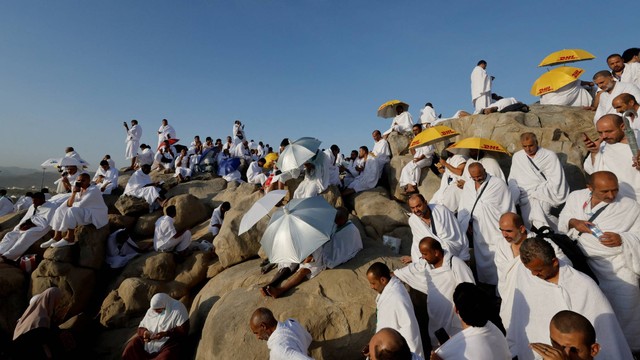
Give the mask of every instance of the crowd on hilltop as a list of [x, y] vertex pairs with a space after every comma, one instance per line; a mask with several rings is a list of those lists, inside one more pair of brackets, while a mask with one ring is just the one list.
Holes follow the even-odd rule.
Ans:
[[[520, 150], [513, 155], [507, 177], [490, 153], [476, 149], [436, 152], [434, 145], [413, 147], [397, 181], [406, 195], [412, 239], [410, 255], [400, 258], [404, 266], [394, 270], [379, 261], [371, 265], [365, 275], [376, 296], [377, 315], [375, 333], [362, 353], [372, 359], [632, 359], [640, 353], [640, 158], [637, 152], [640, 72], [637, 48], [607, 57], [608, 70], [597, 71], [591, 83], [576, 81], [540, 100], [542, 104], [577, 106], [593, 111], [598, 139], [582, 138], [588, 154], [582, 167], [588, 176], [587, 188], [570, 190], [564, 169], [556, 153], [541, 146], [535, 132], [520, 134]], [[392, 151], [387, 138], [393, 133], [412, 138], [442, 121], [429, 102], [422, 110], [419, 122], [414, 122], [405, 103], [389, 105], [394, 116], [387, 131], [372, 131], [373, 147], [364, 145], [344, 156], [336, 143], [323, 150], [314, 138], [283, 139], [277, 151], [261, 141], [248, 140], [242, 121], [236, 120], [225, 141], [207, 136], [203, 143], [197, 135], [188, 146], [179, 143], [176, 129], [163, 118], [155, 145], [141, 144], [142, 126], [137, 120], [125, 123], [127, 168], [121, 170], [131, 174], [122, 194], [146, 200], [150, 212], [162, 208], [164, 213], [155, 224], [153, 250], [189, 256], [191, 232], [175, 228], [176, 207], [168, 204], [166, 185], [151, 180], [150, 171], [174, 174], [180, 184], [202, 173], [214, 173], [227, 181], [248, 182], [264, 193], [288, 187], [290, 179], [301, 179], [290, 198], [303, 199], [323, 194], [334, 186], [344, 198], [375, 188], [390, 170]], [[76, 245], [75, 231], [79, 226], [92, 225], [98, 228], [108, 225], [107, 207], [103, 195], [118, 194], [118, 170], [108, 154], [92, 177], [87, 173], [84, 159], [71, 147], [65, 150], [55, 196], [44, 192], [29, 193], [14, 203], [0, 189], [0, 214], [28, 210], [20, 221], [0, 242], [0, 262], [17, 263], [30, 247], [50, 232], [54, 235], [40, 246], [59, 248]], [[278, 298], [297, 285], [350, 260], [362, 249], [362, 240], [346, 208], [338, 208], [331, 240], [308, 256], [302, 263], [263, 263], [262, 273], [279, 268], [273, 280], [259, 289], [263, 296]], [[189, 326], [185, 306], [165, 294], [155, 294], [135, 337], [127, 344], [123, 359], [178, 358]], [[307, 359], [312, 338], [303, 325], [292, 319], [279, 322], [269, 309], [259, 307], [249, 318], [249, 329], [260, 339], [267, 340], [272, 359]], [[61, 296], [55, 287], [35, 296], [15, 330], [15, 345], [38, 353], [37, 344], [51, 345], [51, 334], [38, 330], [52, 325], [53, 310]], [[493, 96], [486, 61], [481, 60], [471, 73], [471, 91], [475, 114], [484, 115], [499, 111], [529, 111], [515, 99]], [[110, 235], [106, 263], [118, 269], [142, 251], [124, 229]], [[422, 171], [432, 171], [441, 185], [429, 200], [419, 192]], [[212, 212], [209, 231], [216, 237], [232, 204], [225, 202]], [[293, 169], [280, 169], [283, 160], [300, 147], [313, 154]], [[471, 115], [460, 111], [455, 117]]]

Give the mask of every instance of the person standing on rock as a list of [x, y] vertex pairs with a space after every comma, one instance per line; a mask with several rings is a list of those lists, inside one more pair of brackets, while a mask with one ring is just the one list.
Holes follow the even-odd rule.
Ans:
[[471, 74], [471, 88], [472, 102], [475, 109], [474, 114], [478, 114], [482, 112], [483, 109], [488, 108], [491, 102], [491, 89], [493, 77], [488, 75], [486, 71], [487, 63], [485, 60], [480, 60], [477, 65], [473, 70]]
[[304, 327], [294, 319], [288, 319], [282, 322], [278, 322], [269, 308], [258, 308], [253, 313], [250, 319], [249, 324], [251, 331], [260, 340], [267, 341], [267, 345], [270, 351], [269, 356], [269, 360], [314, 360], [306, 354], [308, 354], [308, 348], [312, 341], [312, 337]]
[[142, 134], [142, 128], [138, 125], [138, 121], [134, 119], [135, 120], [131, 120], [131, 129], [124, 121], [124, 126], [127, 133], [125, 155], [126, 159], [131, 159], [131, 165], [126, 169], [124, 171], [134, 170], [137, 158], [137, 153], [140, 141]]
[[174, 223], [174, 219], [177, 214], [176, 206], [172, 205], [165, 209], [166, 214], [158, 219], [155, 224], [154, 237], [153, 241], [154, 249], [159, 252], [173, 252], [182, 253], [187, 250], [191, 242], [191, 233], [188, 229], [178, 232], [175, 227]]
[[224, 219], [225, 213], [231, 209], [231, 206], [229, 202], [224, 202], [216, 208], [213, 212], [210, 221], [209, 229], [213, 236], [212, 241], [216, 237], [220, 230]]
[[159, 147], [166, 141], [170, 139], [175, 139], [176, 137], [176, 132], [174, 128], [170, 125], [169, 126], [168, 121], [167, 119], [163, 119], [161, 125], [158, 130], [158, 143], [157, 148], [161, 148]]
[[139, 326], [136, 334], [126, 345], [122, 355], [122, 360], [146, 360], [150, 359], [175, 360], [184, 359], [184, 352], [186, 345], [186, 340], [189, 330], [189, 316], [186, 307], [179, 301], [164, 293], [157, 293], [151, 299], [149, 308]]

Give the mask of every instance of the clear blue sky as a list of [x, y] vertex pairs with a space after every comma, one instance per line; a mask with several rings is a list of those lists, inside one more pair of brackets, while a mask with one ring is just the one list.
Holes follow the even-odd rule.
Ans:
[[155, 133], [162, 118], [167, 118], [187, 144], [195, 134], [222, 138], [230, 134], [233, 121], [240, 118], [246, 125], [247, 137], [277, 145], [283, 137], [315, 136], [323, 141], [322, 148], [337, 143], [345, 153], [361, 144], [372, 146], [371, 130], [388, 128], [390, 121], [375, 117], [378, 105], [394, 97], [409, 102], [414, 119], [426, 101], [433, 102], [437, 112], [449, 117], [458, 109], [471, 110], [469, 74], [479, 59], [488, 61], [488, 72], [496, 77], [493, 91], [529, 103], [537, 100], [528, 93], [533, 81], [546, 70], [535, 66], [550, 52], [564, 48], [583, 48], [595, 54], [597, 59], [575, 65], [586, 69], [585, 80], [598, 70], [606, 69], [606, 55], [639, 46], [638, 1], [597, 2], [587, 1], [521, 1], [479, 2], [425, 1], [276, 1], [266, 0], [244, 1], [133, 1], [127, 0], [91, 1], [1, 1], [0, 5], [0, 117], [2, 133], [0, 166], [36, 167], [48, 157], [62, 156], [65, 146], [73, 146], [94, 168], [105, 153], [111, 154], [119, 167], [125, 166], [123, 121], [138, 119], [144, 129], [143, 142], [156, 144]]

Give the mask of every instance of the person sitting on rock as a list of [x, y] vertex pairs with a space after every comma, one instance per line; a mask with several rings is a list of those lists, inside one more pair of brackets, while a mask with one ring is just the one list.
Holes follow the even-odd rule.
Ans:
[[224, 219], [225, 213], [231, 209], [230, 202], [224, 202], [213, 211], [210, 221], [209, 229], [215, 239], [220, 230]]
[[2, 216], [13, 212], [14, 210], [14, 205], [12, 201], [7, 196], [7, 191], [4, 189], [0, 189], [0, 216]]
[[158, 182], [153, 182], [148, 174], [151, 172], [151, 165], [143, 164], [140, 169], [134, 172], [130, 178], [124, 190], [123, 196], [126, 195], [145, 199], [149, 205], [150, 211], [151, 213], [156, 206], [156, 205], [162, 207], [165, 200], [163, 194], [159, 187], [162, 183]]
[[32, 202], [33, 192], [28, 191], [30, 192], [27, 192], [16, 201], [14, 205], [14, 211], [17, 212], [24, 210], [26, 210], [34, 203]]
[[[422, 168], [430, 166], [435, 152], [435, 147], [431, 145], [424, 146], [409, 150], [412, 156], [412, 160], [403, 167], [399, 180], [399, 184], [408, 195], [418, 193], [418, 183], [420, 179]], [[421, 124], [415, 124], [412, 128], [414, 136], [417, 136], [423, 129]]]
[[6, 234], [0, 242], [0, 262], [7, 260], [15, 261], [27, 251], [31, 245], [47, 234], [51, 230], [50, 223], [56, 208], [54, 204], [45, 201], [44, 193], [38, 192], [32, 195], [33, 203], [29, 208], [27, 212], [14, 229]]
[[99, 167], [96, 172], [93, 179], [94, 183], [100, 188], [101, 192], [105, 195], [109, 195], [118, 185], [118, 178], [119, 174], [117, 169], [111, 166], [108, 160], [102, 160]]
[[174, 176], [178, 178], [178, 183], [188, 181], [192, 178], [191, 177], [192, 173], [190, 156], [187, 153], [187, 148], [182, 148], [178, 156], [175, 161], [175, 174]]
[[151, 298], [150, 307], [147, 311], [144, 318], [140, 323], [136, 334], [130, 339], [126, 345], [122, 355], [122, 360], [161, 359], [183, 359], [187, 336], [189, 329], [189, 316], [186, 307], [179, 301], [172, 298], [168, 295], [164, 293], [157, 293]]
[[176, 206], [172, 205], [165, 209], [165, 215], [161, 217], [156, 221], [155, 226], [153, 244], [155, 250], [159, 252], [170, 252], [185, 253], [188, 249], [191, 242], [191, 233], [188, 229], [178, 232], [175, 227], [174, 223], [174, 219], [177, 214]]
[[263, 169], [266, 162], [265, 158], [261, 158], [256, 161], [251, 162], [247, 170], [246, 174], [247, 178], [247, 182], [250, 184], [254, 184], [262, 187], [267, 180], [267, 175], [264, 174]]
[[57, 333], [57, 325], [62, 322], [64, 316], [67, 311], [61, 311], [59, 306], [62, 302], [63, 294], [62, 290], [56, 287], [51, 287], [32, 297], [27, 308], [18, 321], [13, 334], [13, 358], [34, 359], [64, 359], [64, 350], [60, 338]]
[[108, 209], [105, 203], [100, 190], [97, 186], [91, 184], [91, 177], [86, 173], [81, 173], [72, 190], [71, 195], [65, 203], [58, 207], [54, 214], [50, 224], [51, 228], [55, 231], [52, 239], [42, 244], [40, 248], [47, 248], [51, 246], [55, 248], [69, 246], [75, 244], [75, 229], [79, 226], [93, 224], [97, 230], [108, 224]]
[[259, 340], [267, 341], [267, 345], [270, 351], [269, 358], [272, 360], [313, 360], [308, 355], [308, 348], [311, 343], [312, 338], [308, 331], [299, 323], [293, 319], [288, 319], [282, 322], [278, 322], [271, 311], [266, 308], [259, 308], [254, 311], [251, 317], [249, 324], [251, 330]]
[[[260, 291], [263, 296], [269, 296], [275, 298], [279, 297], [286, 292], [305, 281], [313, 278], [316, 276], [326, 268], [323, 261], [323, 248], [321, 245], [298, 266], [293, 277], [284, 282], [281, 286], [274, 286], [280, 282], [286, 277], [279, 271], [271, 282], [267, 285], [262, 287]], [[292, 269], [291, 267], [285, 267], [281, 270]], [[288, 273], [290, 274], [294, 271], [290, 271]]]
[[342, 197], [346, 196], [375, 188], [380, 176], [379, 168], [380, 164], [377, 159], [370, 155], [367, 146], [363, 146], [359, 148], [359, 157], [362, 162], [362, 167], [359, 168], [360, 173], [342, 192]]
[[131, 238], [129, 232], [124, 228], [118, 230], [111, 234], [107, 240], [106, 257], [105, 261], [111, 268], [115, 269], [124, 267], [128, 262], [142, 252], [142, 251], [135, 242]]

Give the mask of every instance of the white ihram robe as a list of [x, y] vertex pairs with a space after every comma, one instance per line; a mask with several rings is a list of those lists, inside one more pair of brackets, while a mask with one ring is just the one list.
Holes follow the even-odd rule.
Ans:
[[425, 106], [421, 111], [420, 119], [420, 123], [424, 126], [431, 126], [434, 121], [435, 123], [438, 119], [437, 115], [435, 111], [432, 107], [428, 106]]
[[66, 202], [56, 209], [50, 224], [51, 228], [56, 231], [65, 231], [69, 229], [74, 229], [78, 226], [92, 224], [98, 229], [108, 224], [108, 209], [105, 203], [100, 190], [94, 184], [85, 189], [81, 192], [75, 194], [74, 202], [70, 208]]
[[191, 160], [189, 155], [182, 156], [181, 154], [177, 156], [175, 163], [175, 177], [179, 177], [177, 176], [180, 175], [186, 178], [187, 177], [191, 177], [192, 175]]
[[640, 171], [636, 170], [632, 165], [633, 156], [629, 145], [624, 143], [609, 144], [603, 141], [600, 145], [599, 151], [596, 154], [593, 163], [591, 154], [586, 158], [583, 165], [584, 171], [588, 174], [604, 170], [612, 172], [617, 176], [619, 183], [619, 189], [620, 193], [639, 202], [640, 200]]
[[481, 110], [486, 108], [490, 105], [491, 97], [491, 79], [488, 75], [485, 69], [477, 65], [473, 70], [470, 77], [471, 83], [471, 92], [472, 102], [475, 109], [474, 113], [476, 114], [481, 112]]
[[476, 162], [481, 163], [485, 169], [488, 174], [501, 179], [506, 182], [508, 182], [501, 168], [496, 159], [486, 155], [482, 159], [476, 160], [471, 157], [469, 157], [466, 163], [463, 175], [465, 182], [469, 181], [473, 181], [469, 174], [468, 168], [472, 164]]
[[363, 164], [365, 169], [347, 186], [353, 189], [357, 192], [361, 192], [363, 191], [372, 189], [376, 186], [379, 179], [379, 173], [378, 168], [383, 165], [375, 158], [368, 156], [366, 160]]
[[462, 330], [462, 325], [458, 316], [455, 311], [453, 300], [453, 294], [457, 285], [464, 282], [475, 283], [471, 269], [466, 265], [464, 261], [452, 255], [445, 251], [442, 267], [434, 268], [429, 264], [426, 269], [427, 299], [427, 306], [429, 317], [429, 322], [428, 329], [432, 344], [438, 344], [438, 340], [435, 336], [435, 332], [443, 327], [449, 336], [453, 336]]
[[114, 188], [117, 188], [118, 184], [118, 178], [119, 174], [117, 169], [111, 167], [106, 171], [100, 166], [96, 171], [92, 181], [96, 182], [99, 176], [103, 176], [103, 182], [99, 184], [96, 184], [101, 190], [104, 185], [105, 190], [101, 192], [105, 195], [110, 195]]
[[158, 135], [158, 143], [157, 148], [159, 148], [165, 140], [167, 140], [170, 138], [175, 139], [176, 137], [176, 133], [174, 128], [169, 124], [165, 126], [161, 125], [158, 130], [159, 134]]
[[[449, 169], [445, 168], [445, 171], [442, 176], [440, 186], [430, 201], [430, 203], [435, 203], [443, 205], [453, 212], [458, 210], [462, 190], [457, 187], [457, 181], [461, 179], [464, 180], [464, 174], [459, 176], [451, 172]], [[468, 157], [461, 155], [453, 155], [446, 160], [447, 163], [456, 168], [462, 164], [467, 162]]]
[[[0, 255], [15, 261], [21, 256], [39, 239], [48, 233], [51, 229], [49, 224], [57, 207], [50, 202], [46, 202], [36, 208], [32, 204], [19, 223], [14, 229], [6, 234], [0, 243]], [[20, 231], [20, 226], [28, 220], [29, 220], [36, 226], [24, 231]]]
[[393, 275], [382, 291], [383, 292], [376, 297], [377, 313], [376, 333], [382, 329], [388, 327], [396, 330], [405, 338], [411, 351], [421, 356], [424, 356], [420, 332], [411, 301], [408, 293], [403, 284]]
[[575, 80], [575, 81], [564, 86], [555, 91], [544, 94], [540, 97], [540, 105], [551, 105], [574, 106], [578, 107], [589, 106], [591, 105], [593, 99], [591, 95], [581, 84], [581, 80]]
[[288, 319], [283, 322], [278, 322], [275, 331], [269, 337], [267, 344], [270, 351], [269, 356], [269, 360], [313, 360], [313, 358], [307, 356], [308, 348], [312, 342], [312, 338], [308, 331], [303, 327], [294, 319]]
[[412, 118], [411, 114], [407, 111], [395, 116], [389, 129], [382, 134], [387, 135], [394, 131], [399, 132], [397, 133], [403, 134], [411, 131], [414, 124]]
[[5, 215], [13, 212], [14, 210], [14, 205], [12, 201], [7, 197], [5, 196], [1, 196], [0, 199], [0, 216], [4, 216]]
[[464, 360], [468, 359], [479, 360], [512, 360], [507, 343], [502, 333], [490, 320], [482, 327], [475, 327], [471, 326], [463, 330], [451, 338], [434, 352], [443, 360]]
[[125, 141], [126, 145], [125, 154], [126, 159], [131, 159], [136, 157], [140, 144], [139, 144], [142, 134], [142, 128], [136, 124], [130, 128], [127, 132], [127, 136]]
[[[500, 179], [487, 174], [484, 182], [476, 191], [474, 182], [466, 182], [463, 189], [458, 214], [458, 221], [462, 230], [466, 232], [471, 218], [471, 213], [473, 209], [473, 234], [474, 254], [479, 281], [486, 284], [497, 285], [498, 281], [496, 266], [494, 260], [495, 248], [497, 241], [505, 241], [498, 226], [500, 217], [505, 213], [515, 211], [511, 195], [506, 184]], [[481, 192], [486, 187], [474, 210], [473, 206]]]
[[557, 285], [534, 276], [528, 271], [519, 272], [514, 293], [507, 337], [512, 356], [518, 356], [519, 360], [542, 359], [529, 348], [529, 344], [535, 342], [548, 343], [550, 338], [549, 331], [549, 324], [552, 317], [561, 310], [570, 310], [576, 312], [586, 317], [592, 324], [596, 331], [597, 341], [601, 346], [601, 351], [597, 359], [622, 360], [627, 359], [632, 360], [631, 353], [616, 317], [607, 299], [594, 281], [586, 275], [566, 265], [561, 265], [559, 269], [559, 277]]
[[595, 113], [593, 121], [595, 125], [599, 119], [604, 115], [609, 114], [617, 114], [617, 111], [613, 107], [612, 102], [614, 98], [623, 93], [628, 93], [632, 95], [637, 99], [640, 99], [640, 88], [633, 84], [625, 82], [615, 82], [615, 85], [610, 94], [606, 91], [602, 91], [599, 100], [598, 106]]
[[384, 139], [381, 139], [375, 143], [373, 148], [371, 151], [372, 155], [374, 155], [376, 159], [378, 159], [382, 167], [383, 166], [390, 161], [391, 155], [390, 147], [388, 141]]
[[[515, 203], [520, 205], [523, 220], [526, 228], [548, 226], [557, 231], [557, 218], [550, 214], [551, 208], [563, 204], [569, 194], [569, 188], [562, 165], [555, 152], [539, 147], [533, 158], [529, 157], [522, 149], [513, 155], [508, 185]], [[531, 162], [540, 169], [538, 171]]]
[[315, 157], [311, 162], [314, 166], [314, 168], [310, 170], [305, 170], [305, 175], [303, 180], [296, 189], [293, 196], [294, 199], [312, 197], [324, 192], [330, 184], [330, 160], [324, 152], [318, 151]]
[[251, 184], [263, 185], [267, 181], [267, 176], [263, 172], [257, 161], [252, 161], [249, 166], [246, 173], [247, 178], [247, 182]]
[[324, 152], [327, 157], [329, 161], [329, 165], [328, 170], [330, 176], [329, 181], [330, 185], [341, 185], [340, 180], [339, 173], [340, 175], [339, 166], [344, 160], [340, 154], [336, 157], [330, 149], [326, 149]]
[[[433, 153], [435, 152], [435, 148], [431, 145], [415, 148], [415, 153], [412, 160], [403, 167], [399, 180], [399, 185], [403, 187], [410, 184], [416, 186], [420, 179], [422, 168], [430, 166], [432, 162]], [[413, 161], [421, 156], [425, 156], [424, 158], [418, 161]]]
[[155, 250], [161, 252], [181, 251], [185, 250], [189, 247], [191, 240], [191, 233], [188, 229], [180, 236], [176, 238], [173, 237], [178, 233], [174, 225], [174, 219], [168, 215], [164, 215], [157, 220], [155, 224], [154, 237], [153, 245]]
[[613, 232], [619, 234], [622, 239], [622, 245], [617, 247], [609, 247], [602, 245], [596, 237], [589, 233], [580, 234], [574, 229], [568, 230], [569, 219], [588, 220], [594, 212], [606, 205], [603, 201], [591, 209], [590, 194], [587, 189], [571, 192], [559, 219], [559, 230], [578, 240], [578, 244], [588, 258], [588, 263], [598, 279], [600, 287], [607, 297], [617, 316], [624, 333], [631, 348], [635, 351], [640, 351], [640, 290], [638, 286], [640, 279], [640, 211], [640, 205], [628, 198], [618, 195], [614, 202], [610, 203], [593, 221], [603, 232]]
[[621, 82], [631, 83], [640, 88], [640, 63], [626, 63], [624, 67], [623, 71], [620, 77]]
[[134, 172], [130, 178], [125, 188], [123, 195], [128, 195], [136, 197], [145, 199], [151, 207], [160, 195], [158, 189], [154, 186], [144, 186], [153, 182], [148, 174], [144, 174], [144, 173], [141, 169]]
[[119, 233], [126, 229], [120, 229], [109, 235], [107, 242], [106, 255], [105, 262], [112, 268], [120, 268], [125, 266], [128, 262], [139, 254], [139, 249], [135, 242], [128, 236], [126, 240], [119, 248], [116, 238]]
[[338, 228], [329, 241], [323, 245], [323, 261], [327, 268], [334, 268], [352, 259], [363, 247], [361, 235], [356, 226], [351, 221], [347, 221], [342, 227]]

